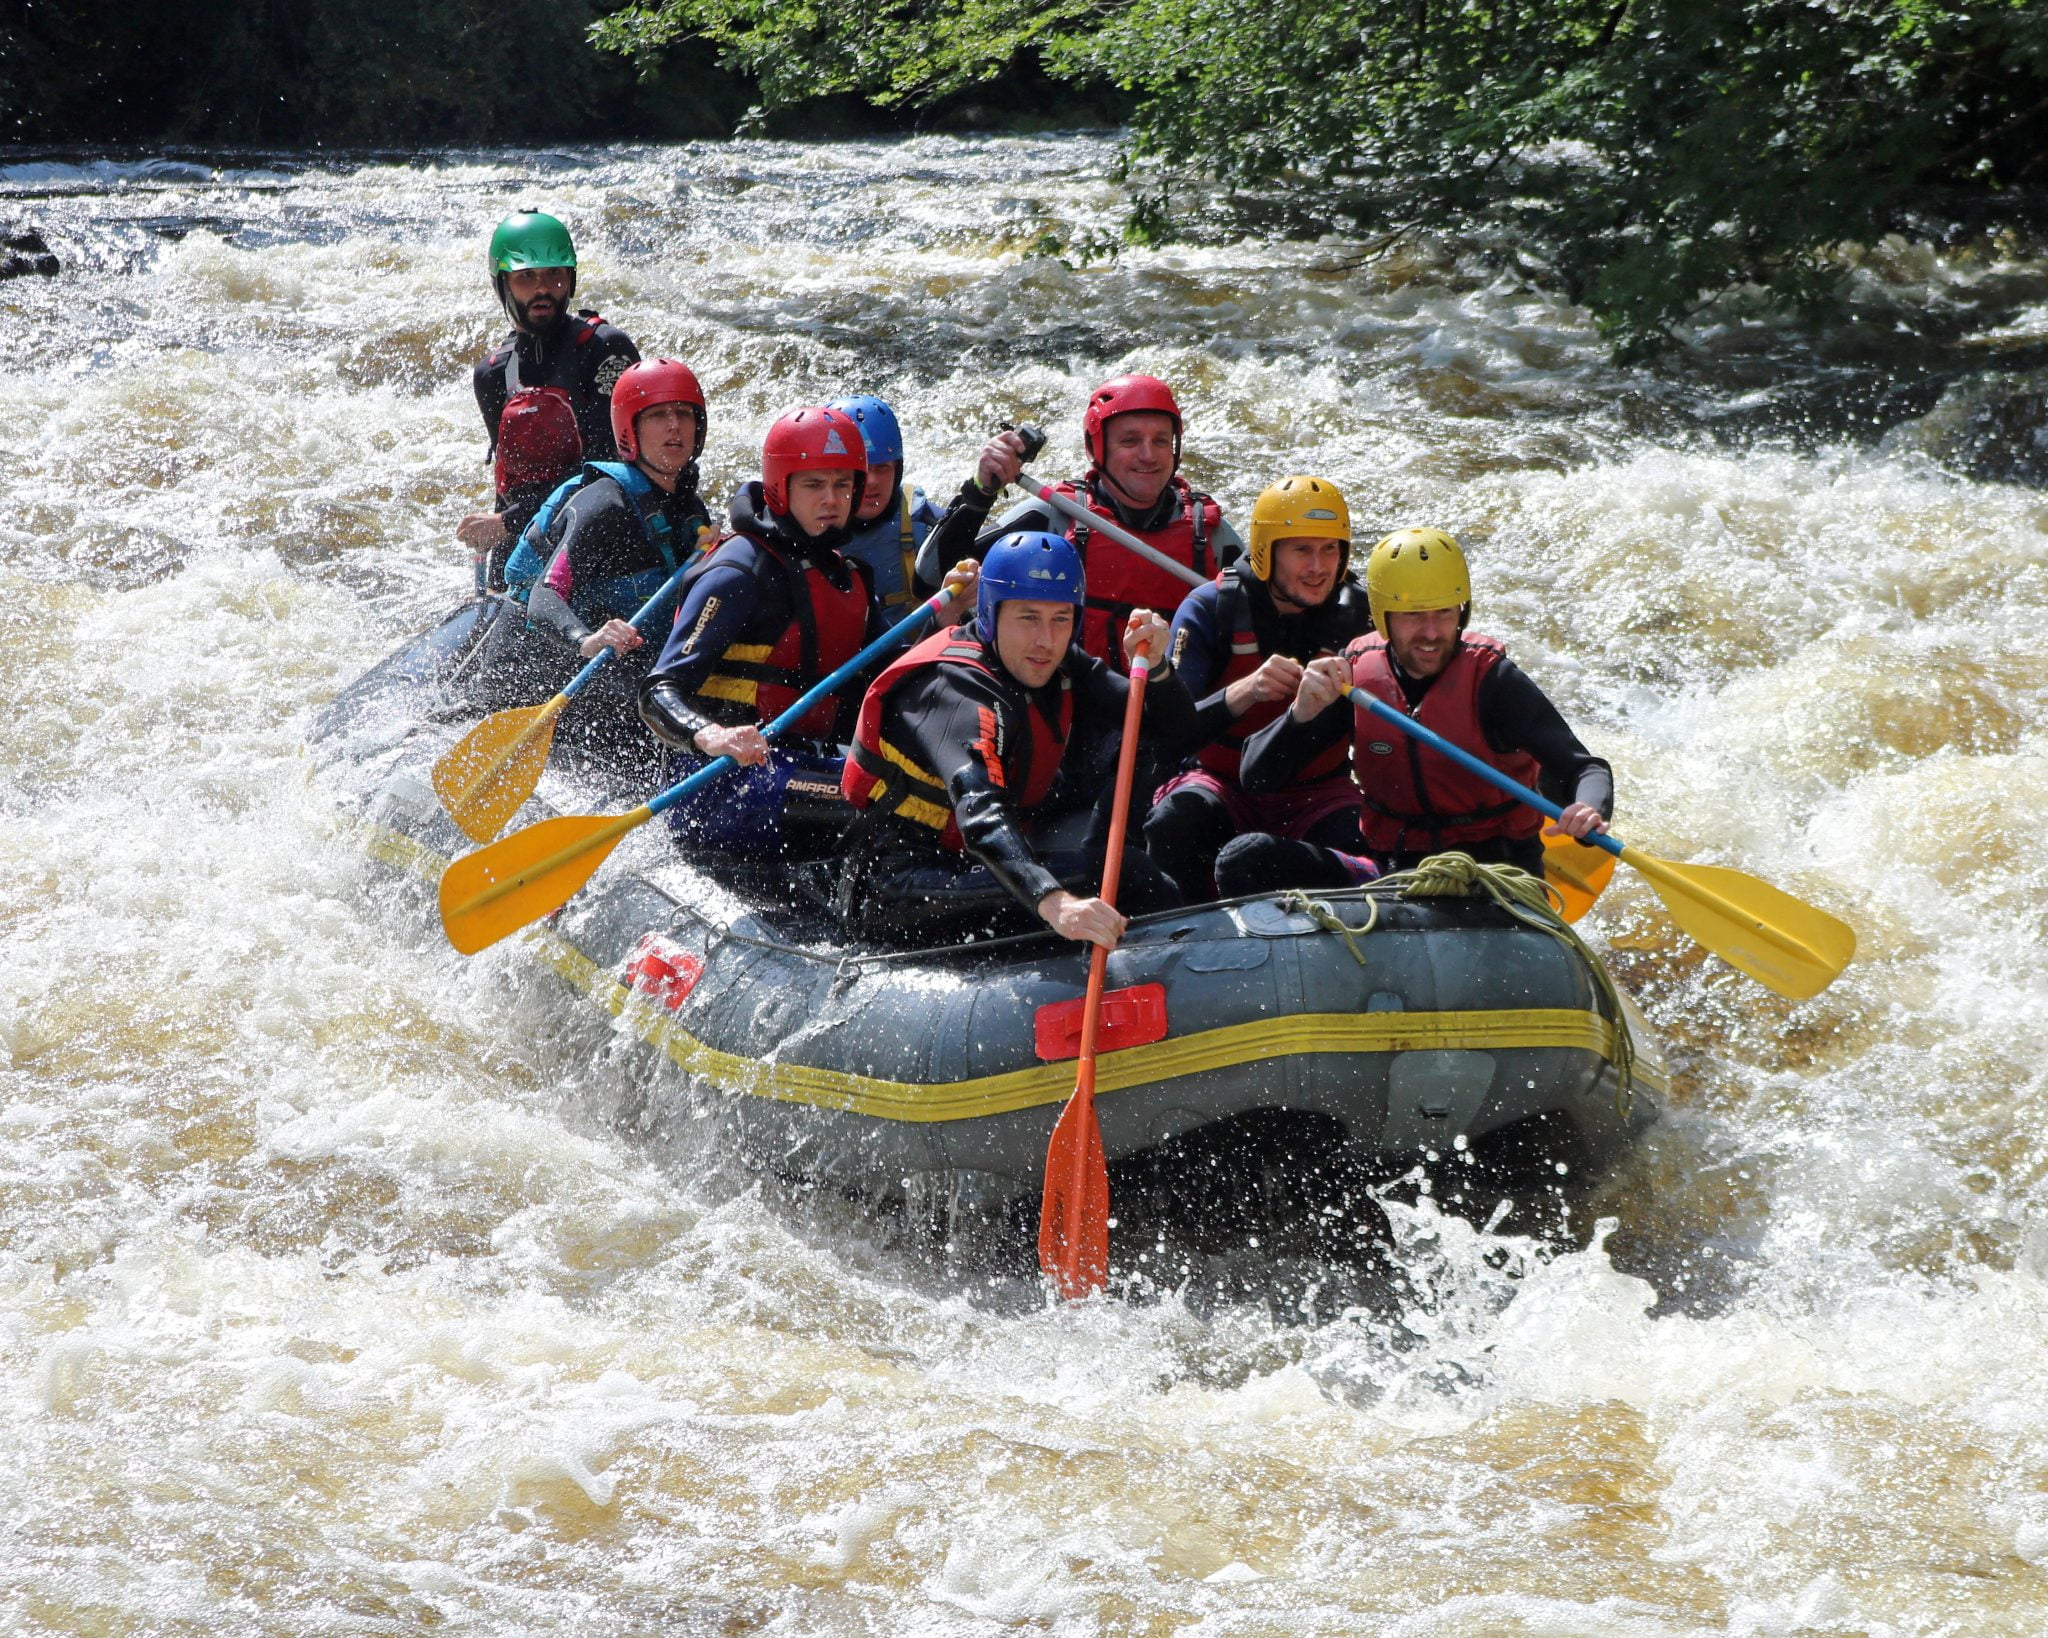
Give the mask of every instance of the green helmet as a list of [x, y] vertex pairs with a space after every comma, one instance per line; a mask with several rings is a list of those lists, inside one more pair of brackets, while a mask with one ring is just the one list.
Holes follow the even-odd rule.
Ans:
[[556, 267], [576, 268], [576, 254], [571, 236], [565, 225], [552, 216], [529, 210], [523, 210], [506, 218], [496, 227], [490, 242], [489, 255], [492, 274], [499, 275], [522, 269]]

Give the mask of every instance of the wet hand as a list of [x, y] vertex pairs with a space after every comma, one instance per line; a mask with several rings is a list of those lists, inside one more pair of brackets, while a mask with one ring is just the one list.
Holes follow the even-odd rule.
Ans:
[[1345, 695], [1352, 684], [1349, 665], [1339, 657], [1324, 655], [1313, 660], [1302, 670], [1291, 710], [1292, 717], [1299, 722], [1309, 721]]
[[980, 452], [976, 472], [976, 482], [982, 490], [993, 496], [1020, 475], [1028, 448], [1019, 432], [1006, 430], [991, 437]]
[[1255, 703], [1268, 703], [1291, 699], [1300, 685], [1304, 669], [1301, 663], [1286, 655], [1275, 654], [1267, 658], [1253, 674], [1231, 683], [1225, 691], [1226, 704], [1233, 716], [1240, 716]]
[[1544, 826], [1545, 834], [1567, 836], [1582, 842], [1589, 835], [1606, 832], [1609, 826], [1596, 807], [1582, 803], [1574, 803], [1566, 806], [1557, 819]]
[[955, 624], [974, 612], [980, 567], [979, 562], [971, 558], [961, 560], [945, 577], [944, 586], [954, 594], [945, 609], [945, 619]]
[[1053, 931], [1070, 940], [1093, 943], [1113, 950], [1127, 926], [1127, 919], [1101, 898], [1085, 898], [1062, 889], [1056, 889], [1039, 900], [1037, 909], [1040, 916]]
[[493, 512], [468, 514], [458, 522], [455, 533], [459, 541], [475, 553], [492, 551], [507, 538], [508, 532], [500, 514]]
[[767, 762], [769, 745], [757, 727], [748, 725], [739, 727], [711, 727], [698, 731], [693, 741], [699, 751], [710, 757], [728, 756], [741, 766], [756, 766]]
[[1123, 650], [1128, 663], [1134, 663], [1140, 650], [1147, 654], [1149, 667], [1156, 670], [1164, 657], [1170, 628], [1165, 620], [1153, 610], [1137, 609], [1129, 616], [1123, 636]]
[[609, 620], [600, 628], [582, 640], [578, 651], [585, 659], [594, 658], [601, 649], [609, 647], [616, 653], [623, 653], [642, 645], [643, 639], [637, 630], [628, 622], [615, 618]]

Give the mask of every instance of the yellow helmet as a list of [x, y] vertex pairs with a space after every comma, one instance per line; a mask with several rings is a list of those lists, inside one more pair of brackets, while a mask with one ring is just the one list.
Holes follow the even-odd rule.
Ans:
[[1367, 565], [1366, 580], [1374, 626], [1382, 638], [1387, 636], [1386, 614], [1391, 611], [1422, 612], [1452, 608], [1465, 609], [1471, 601], [1470, 579], [1465, 557], [1452, 536], [1433, 527], [1400, 530], [1383, 538], [1374, 548]]
[[1351, 536], [1348, 509], [1341, 493], [1329, 480], [1306, 476], [1290, 476], [1265, 490], [1255, 502], [1251, 516], [1248, 554], [1252, 572], [1261, 582], [1271, 578], [1273, 544], [1279, 539], [1303, 537], [1343, 542], [1348, 548]]

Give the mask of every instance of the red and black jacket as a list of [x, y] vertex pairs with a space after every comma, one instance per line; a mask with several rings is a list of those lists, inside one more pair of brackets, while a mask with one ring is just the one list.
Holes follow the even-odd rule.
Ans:
[[[733, 503], [733, 521], [740, 529], [699, 560], [684, 583], [681, 605], [659, 661], [642, 686], [641, 713], [651, 730], [671, 744], [686, 748], [705, 726], [767, 725], [880, 632], [879, 609], [867, 566], [841, 554], [831, 539], [803, 540], [786, 522], [764, 512], [754, 482]], [[850, 729], [857, 684], [816, 705], [786, 731], [791, 736], [836, 740]]]
[[[1029, 691], [966, 629], [930, 637], [885, 670], [863, 700], [841, 786], [851, 804], [867, 810], [867, 836], [877, 848], [930, 847], [935, 854], [969, 855], [1021, 902], [1032, 907], [1061, 883], [1040, 861], [1031, 834], [1051, 816], [1088, 806], [1102, 793], [1093, 775], [1114, 753], [1130, 682], [1073, 646], [1045, 687]], [[1145, 729], [1184, 744], [1193, 727], [1194, 704], [1170, 668], [1148, 684], [1144, 709]]]
[[[1365, 800], [1360, 832], [1369, 853], [1437, 852], [1492, 838], [1525, 839], [1539, 834], [1544, 817], [1444, 756], [1436, 755], [1353, 704], [1352, 772]], [[1537, 758], [1524, 750], [1500, 751], [1489, 743], [1480, 723], [1479, 694], [1487, 674], [1507, 656], [1504, 643], [1468, 632], [1418, 704], [1411, 705], [1395, 673], [1385, 639], [1375, 635], [1358, 639], [1345, 652], [1355, 686], [1409, 716], [1524, 785], [1534, 786], [1542, 771]]]
[[[1365, 587], [1348, 574], [1322, 606], [1285, 617], [1278, 612], [1267, 584], [1256, 579], [1243, 559], [1220, 572], [1213, 584], [1191, 593], [1174, 618], [1170, 652], [1192, 694], [1198, 697], [1202, 732], [1209, 738], [1195, 756], [1199, 765], [1223, 780], [1237, 781], [1244, 742], [1288, 709], [1286, 701], [1255, 702], [1241, 716], [1231, 717], [1222, 695], [1229, 685], [1255, 673], [1268, 657], [1279, 653], [1304, 663], [1322, 654], [1337, 654], [1372, 627]], [[1321, 748], [1297, 772], [1296, 781], [1306, 783], [1337, 775], [1345, 765], [1345, 747], [1339, 744]]]
[[[1087, 579], [1087, 603], [1077, 640], [1083, 651], [1100, 658], [1120, 672], [1126, 670], [1120, 644], [1124, 625], [1133, 609], [1147, 608], [1171, 618], [1191, 590], [1185, 581], [1115, 542], [1102, 539], [1085, 523], [1068, 520], [1065, 532], [1081, 556]], [[1178, 473], [1171, 479], [1171, 492], [1179, 502], [1164, 526], [1129, 530], [1139, 539], [1208, 580], [1217, 568], [1211, 544], [1221, 523], [1221, 510], [1212, 498], [1194, 491]], [[1048, 486], [1112, 522], [1119, 521], [1107, 502], [1098, 496], [1092, 480]]]

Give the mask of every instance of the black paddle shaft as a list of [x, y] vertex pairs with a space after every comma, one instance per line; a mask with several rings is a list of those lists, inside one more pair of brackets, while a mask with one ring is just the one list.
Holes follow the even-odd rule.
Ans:
[[1027, 464], [1035, 460], [1046, 444], [1048, 435], [1043, 429], [1032, 423], [1014, 424], [1006, 422], [999, 426], [998, 431], [1017, 431], [1025, 446], [1022, 462]]

